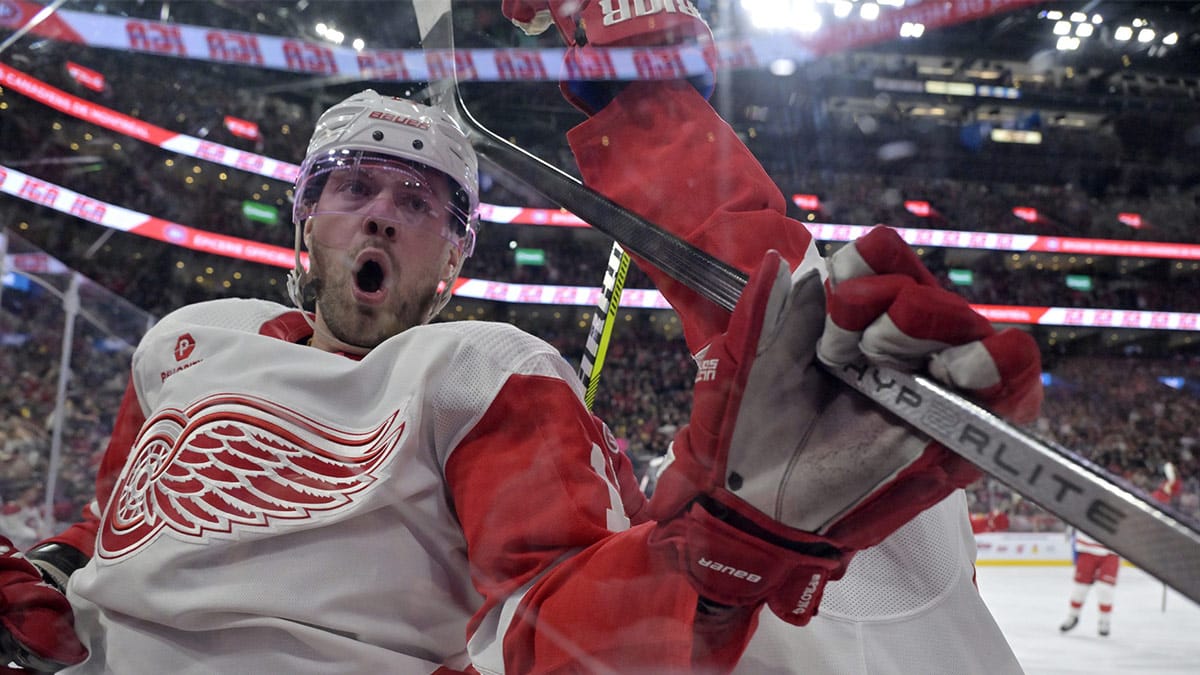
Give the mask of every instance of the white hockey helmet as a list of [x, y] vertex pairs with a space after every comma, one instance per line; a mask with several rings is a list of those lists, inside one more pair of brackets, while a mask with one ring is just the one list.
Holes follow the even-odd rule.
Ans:
[[454, 242], [466, 256], [472, 252], [478, 221], [479, 194], [477, 157], [465, 134], [454, 118], [444, 110], [400, 98], [382, 96], [369, 88], [331, 107], [318, 119], [296, 182], [293, 222], [299, 228], [318, 198], [329, 170], [355, 161], [362, 156], [390, 157], [432, 168], [447, 176], [452, 181], [453, 213], [461, 227]]
[[329, 174], [335, 169], [358, 164], [363, 161], [394, 160], [435, 169], [449, 178], [452, 195], [450, 209], [452, 216], [451, 228], [442, 234], [461, 252], [458, 265], [449, 277], [441, 281], [430, 318], [449, 302], [453, 283], [463, 262], [473, 251], [478, 224], [479, 197], [477, 156], [458, 122], [446, 110], [395, 97], [383, 96], [368, 88], [332, 106], [318, 120], [297, 177], [294, 193], [293, 220], [296, 230], [297, 265], [289, 281], [289, 293], [299, 306], [299, 289], [308, 281], [299, 259], [301, 236], [305, 220], [313, 214]]

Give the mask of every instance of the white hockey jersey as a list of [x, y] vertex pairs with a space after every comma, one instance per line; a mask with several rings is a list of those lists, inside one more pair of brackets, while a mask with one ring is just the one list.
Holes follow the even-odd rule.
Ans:
[[1072, 546], [1077, 553], [1087, 553], [1093, 555], [1100, 556], [1117, 555], [1114, 551], [1105, 546], [1099, 541], [1076, 529], [1072, 528], [1071, 532]]
[[[181, 309], [154, 328], [135, 354], [133, 385], [98, 482], [96, 546], [91, 563], [73, 576], [69, 587], [80, 634], [93, 656], [75, 672], [431, 672], [439, 667], [527, 673], [541, 670], [676, 673], [690, 666], [696, 596], [671, 563], [651, 555], [635, 480], [604, 426], [586, 412], [572, 371], [549, 346], [510, 327], [473, 322], [420, 327], [390, 339], [359, 362], [297, 345], [296, 312], [267, 302], [230, 300]], [[818, 617], [806, 628], [787, 626], [763, 612], [759, 632], [743, 658], [742, 672], [1014, 672], [1019, 667], [971, 583], [972, 545], [961, 496], [949, 498], [854, 560], [844, 579], [828, 586]], [[802, 225], [784, 218], [784, 199], [735, 136], [690, 90], [638, 83], [571, 135], [585, 178], [614, 198], [741, 269], [752, 269], [769, 246], [796, 263], [812, 243]], [[729, 314], [660, 274], [654, 279], [681, 314], [692, 351], [722, 328]], [[635, 99], [638, 87], [653, 88], [644, 101]]]
[[[222, 300], [187, 307], [166, 317], [148, 333], [133, 357], [132, 391], [119, 423], [141, 428], [130, 448], [111, 447], [104, 464], [120, 474], [100, 477], [98, 534], [91, 562], [71, 577], [68, 591], [90, 659], [70, 672], [170, 673], [205, 672], [321, 673], [340, 672], [429, 673], [441, 667], [496, 672], [525, 672], [570, 652], [580, 659], [629, 643], [632, 653], [688, 644], [695, 596], [665, 564], [647, 560], [642, 528], [631, 529], [619, 485], [631, 485], [629, 504], [638, 509], [643, 501], [614, 441], [582, 405], [578, 382], [561, 356], [544, 342], [505, 324], [465, 322], [428, 325], [405, 331], [358, 360], [279, 339], [302, 323], [298, 312], [261, 300]], [[631, 626], [610, 605], [664, 621], [657, 636]], [[610, 585], [620, 576], [632, 577], [628, 599]], [[579, 602], [598, 593], [595, 579], [607, 582], [604, 601]], [[572, 627], [564, 632], [542, 631], [558, 617]], [[515, 646], [502, 656], [502, 640], [515, 635]], [[588, 608], [588, 622], [572, 614]]]
[[1010, 675], [1023, 671], [974, 584], [975, 542], [967, 520], [965, 494], [961, 490], [918, 516], [875, 547], [857, 553], [842, 580], [828, 584], [818, 615], [801, 630], [764, 611], [760, 616], [760, 624], [735, 672], [747, 675], [907, 675], [913, 673], [953, 673], [957, 675]]

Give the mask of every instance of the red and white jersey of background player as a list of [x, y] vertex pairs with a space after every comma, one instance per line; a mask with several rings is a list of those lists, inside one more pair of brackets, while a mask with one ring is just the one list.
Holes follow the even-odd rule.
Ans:
[[[695, 597], [684, 579], [647, 560], [646, 527], [630, 529], [631, 511], [645, 502], [611, 434], [583, 407], [578, 379], [560, 354], [544, 342], [505, 323], [457, 322], [416, 327], [388, 340], [359, 361], [299, 344], [311, 333], [299, 312], [267, 301], [227, 299], [193, 305], [172, 313], [150, 330], [133, 356], [132, 380], [98, 482], [97, 521], [80, 524], [60, 538], [92, 554], [91, 562], [72, 576], [68, 588], [79, 636], [92, 655], [76, 672], [430, 673], [442, 665], [501, 672], [500, 639], [517, 635], [509, 670], [531, 671], [534, 658], [554, 651], [538, 638], [561, 642], [562, 632], [533, 633], [556, 617], [571, 626], [560, 649], [613, 653], [623, 640], [632, 648], [678, 650], [686, 641], [648, 634], [612, 607], [674, 623], [689, 640]], [[559, 611], [525, 593], [549, 586], [569, 602]], [[630, 594], [596, 588], [603, 580], [617, 580]]]
[[[1072, 542], [1076, 555], [1074, 577], [1075, 583], [1090, 585], [1097, 581], [1113, 585], [1117, 584], [1120, 562], [1120, 558], [1117, 553], [1104, 546], [1100, 542], [1073, 528], [1072, 533]], [[1072, 606], [1077, 606], [1073, 599]]]
[[1106, 547], [1098, 541], [1090, 537], [1077, 529], [1073, 529], [1072, 533], [1074, 549], [1078, 553], [1084, 553], [1101, 557], [1118, 554]]

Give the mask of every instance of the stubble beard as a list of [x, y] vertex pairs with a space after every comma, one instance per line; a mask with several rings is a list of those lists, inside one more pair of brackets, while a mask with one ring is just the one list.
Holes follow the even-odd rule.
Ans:
[[353, 279], [347, 274], [332, 283], [323, 271], [333, 269], [324, 249], [310, 251], [313, 266], [317, 273], [313, 280], [317, 307], [326, 326], [335, 338], [349, 345], [372, 349], [391, 337], [418, 325], [425, 323], [435, 300], [437, 281], [426, 284], [416, 293], [405, 293], [400, 286], [392, 286], [387, 304], [374, 306], [362, 306], [353, 299]]

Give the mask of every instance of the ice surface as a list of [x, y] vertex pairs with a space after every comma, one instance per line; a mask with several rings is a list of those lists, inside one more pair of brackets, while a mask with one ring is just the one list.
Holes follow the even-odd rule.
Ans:
[[1028, 675], [1052, 675], [1065, 674], [1098, 675], [1109, 674], [1200, 675], [1200, 606], [1172, 590], [1167, 591], [1164, 612], [1162, 583], [1136, 568], [1123, 565], [1119, 573], [1110, 636], [1101, 638], [1097, 633], [1097, 604], [1095, 588], [1088, 594], [1078, 627], [1066, 634], [1058, 630], [1067, 613], [1073, 570], [1070, 566], [979, 566], [976, 583]]

